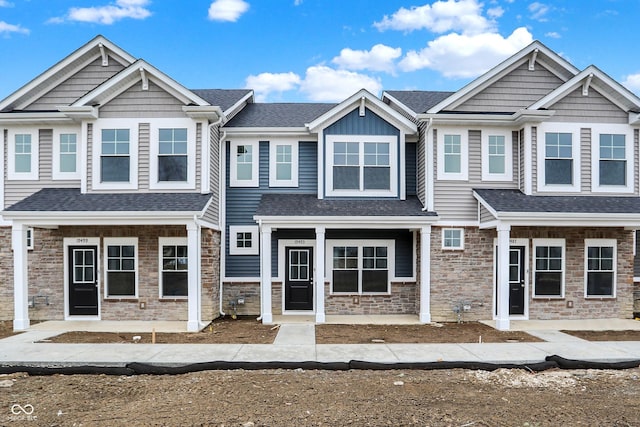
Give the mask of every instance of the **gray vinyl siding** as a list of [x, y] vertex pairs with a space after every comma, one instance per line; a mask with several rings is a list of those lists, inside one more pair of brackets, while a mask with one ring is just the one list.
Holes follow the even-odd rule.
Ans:
[[480, 206], [480, 223], [483, 223], [495, 220], [496, 219], [484, 206]]
[[417, 157], [416, 148], [417, 143], [405, 143], [405, 162], [406, 196], [416, 196], [416, 176], [417, 170], [416, 155]]
[[93, 167], [92, 169], [93, 159], [93, 124], [88, 122], [87, 127], [87, 137], [86, 168], [86, 172], [87, 176], [86, 180], [87, 192], [91, 191], [92, 187], [92, 183]]
[[540, 64], [535, 63], [535, 71], [528, 71], [528, 61], [524, 61], [521, 65], [479, 93], [456, 108], [455, 111], [474, 112], [514, 112], [527, 107], [554, 90], [564, 82]]
[[517, 133], [518, 143], [518, 156], [519, 174], [518, 179], [519, 185], [519, 189], [524, 192], [525, 184], [525, 174], [524, 151], [524, 130], [522, 129]]
[[532, 137], [531, 146], [531, 165], [532, 169], [531, 173], [532, 179], [532, 194], [535, 194], [537, 191], [537, 158], [537, 127], [533, 126], [531, 129], [531, 139]]
[[212, 200], [209, 205], [207, 209], [203, 215], [203, 219], [208, 222], [215, 225], [219, 225], [219, 215], [218, 217], [219, 208], [217, 200], [213, 195]]
[[[150, 170], [150, 123], [139, 123], [138, 126], [138, 188], [141, 191], [145, 192], [149, 191], [150, 176], [149, 178]], [[131, 169], [133, 172], [133, 169], [136, 165], [131, 164]]]
[[166, 118], [187, 117], [182, 110], [183, 103], [150, 81], [148, 90], [142, 90], [140, 81], [135, 84], [100, 108], [100, 118], [153, 118], [157, 117]]
[[[468, 181], [442, 180], [437, 180], [437, 154], [438, 144], [434, 143], [434, 160], [436, 164], [434, 168], [435, 180], [434, 190], [435, 202], [435, 209], [442, 221], [478, 221], [477, 202], [472, 193], [472, 188], [518, 188], [517, 171], [518, 162], [517, 151], [517, 146], [513, 147], [512, 166], [514, 172], [512, 181], [506, 182], [482, 181], [481, 134], [481, 130], [461, 130], [461, 132], [468, 132], [469, 150]], [[437, 130], [434, 128], [434, 141], [437, 141]], [[511, 140], [511, 145], [517, 145]]]
[[81, 97], [119, 72], [124, 68], [121, 64], [109, 57], [109, 65], [103, 68], [101, 58], [98, 58], [84, 68], [29, 105], [25, 110], [32, 111], [42, 110], [46, 111], [57, 110], [57, 106], [65, 105], [69, 105], [77, 100]]
[[613, 104], [592, 87], [589, 90], [589, 96], [582, 96], [582, 87], [580, 87], [550, 107], [549, 110], [555, 110], [553, 121], [564, 122], [575, 122], [614, 123], [627, 124], [629, 119], [628, 113]]
[[5, 156], [4, 169], [4, 189], [5, 193], [4, 208], [8, 207], [38, 191], [43, 188], [80, 188], [80, 180], [53, 180], [52, 176], [53, 166], [53, 129], [41, 129], [38, 131], [39, 151], [39, 163], [38, 168], [39, 180], [8, 180], [7, 172], [8, 170], [8, 143], [8, 131], [5, 131], [2, 139]]
[[583, 192], [590, 192], [591, 190], [592, 179], [591, 166], [591, 129], [587, 128], [581, 128], [580, 130], [581, 172], [580, 170], [581, 190]]
[[424, 206], [426, 206], [426, 199], [425, 176], [427, 167], [426, 164], [426, 132], [427, 124], [422, 121], [419, 125], [420, 130], [419, 133], [419, 139], [417, 149], [417, 181], [416, 186], [417, 196]]

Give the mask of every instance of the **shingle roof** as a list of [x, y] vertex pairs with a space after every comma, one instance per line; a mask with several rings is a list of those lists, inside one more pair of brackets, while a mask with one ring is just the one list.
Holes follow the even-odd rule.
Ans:
[[406, 200], [388, 199], [318, 199], [316, 194], [263, 194], [255, 216], [283, 216], [290, 217], [323, 216], [331, 217], [342, 216], [412, 216], [421, 217], [436, 216], [435, 212], [423, 211], [420, 201], [416, 197], [411, 197]]
[[454, 94], [456, 92], [434, 91], [384, 91], [418, 114], [424, 113], [432, 107], [436, 105], [448, 97]]
[[225, 127], [302, 127], [333, 108], [337, 104], [311, 103], [253, 103], [248, 105], [227, 123]]
[[138, 212], [202, 212], [212, 196], [210, 194], [190, 193], [103, 193], [81, 194], [79, 189], [46, 188], [5, 209], [9, 212]]
[[211, 105], [218, 106], [224, 111], [231, 107], [251, 91], [250, 89], [192, 89], [191, 91], [211, 104]]
[[613, 214], [640, 213], [640, 197], [581, 196], [541, 196], [526, 195], [519, 190], [507, 189], [475, 189], [474, 191], [493, 209], [498, 212], [549, 213], [574, 213]]

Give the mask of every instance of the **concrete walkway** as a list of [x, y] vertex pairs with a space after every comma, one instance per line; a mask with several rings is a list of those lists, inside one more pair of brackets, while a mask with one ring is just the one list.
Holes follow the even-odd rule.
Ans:
[[119, 366], [134, 362], [162, 365], [180, 365], [216, 361], [266, 362], [272, 361], [295, 362], [313, 361], [324, 362], [345, 362], [356, 360], [384, 363], [457, 362], [513, 363], [518, 364], [541, 362], [549, 355], [557, 355], [570, 359], [604, 362], [614, 362], [640, 360], [640, 342], [590, 342], [547, 328], [526, 331], [546, 341], [530, 343], [406, 344], [315, 344], [314, 324], [296, 324], [282, 324], [273, 344], [63, 344], [40, 342], [65, 330], [52, 330], [51, 325], [35, 327], [24, 333], [0, 340], [0, 365], [72, 366], [76, 365]]

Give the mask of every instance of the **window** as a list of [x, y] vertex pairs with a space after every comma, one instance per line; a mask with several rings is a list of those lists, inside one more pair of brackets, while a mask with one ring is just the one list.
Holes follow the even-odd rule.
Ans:
[[579, 192], [581, 188], [581, 141], [587, 136], [580, 124], [570, 123], [542, 123], [536, 128], [532, 128], [532, 134], [536, 134], [537, 166], [537, 190], [541, 192]]
[[437, 176], [439, 180], [468, 180], [468, 133], [457, 129], [441, 129], [437, 129]]
[[298, 141], [286, 142], [271, 141], [269, 147], [270, 151], [269, 180], [270, 187], [298, 187]]
[[336, 241], [328, 243], [328, 255], [332, 261], [331, 267], [332, 293], [367, 294], [386, 293], [390, 292], [390, 281], [391, 259], [393, 259], [393, 242], [385, 241], [371, 241], [353, 242]]
[[54, 129], [53, 134], [53, 172], [52, 170], [53, 179], [80, 179], [79, 166], [79, 144], [78, 137], [79, 133], [74, 129]]
[[397, 138], [393, 136], [378, 136], [328, 135], [327, 140], [327, 163], [329, 168], [326, 175], [328, 195], [343, 195], [396, 196], [398, 191], [397, 186]]
[[259, 187], [259, 141], [245, 142], [232, 141], [230, 145], [231, 149], [230, 166], [230, 185], [238, 187]]
[[101, 182], [130, 182], [130, 134], [129, 129], [102, 129], [101, 134]]
[[585, 295], [587, 298], [592, 297], [602, 298], [603, 297], [615, 297], [616, 257], [616, 240], [602, 239], [586, 239], [585, 246], [586, 275], [585, 280], [586, 284]]
[[137, 238], [104, 238], [105, 252], [105, 264], [106, 286], [105, 291], [107, 297], [137, 297]]
[[449, 249], [460, 250], [464, 248], [464, 229], [442, 229], [442, 249]]
[[39, 155], [38, 130], [19, 130], [17, 131], [9, 131], [8, 158], [8, 165], [7, 178], [10, 180], [37, 180], [39, 177], [38, 164]]
[[187, 147], [187, 128], [159, 128], [159, 135], [158, 172], [158, 182], [175, 181], [187, 181], [188, 164]]
[[551, 298], [560, 298], [564, 296], [564, 263], [565, 243], [564, 239], [554, 239], [540, 240], [534, 239], [533, 243], [535, 250], [534, 273], [534, 297]]
[[481, 149], [482, 161], [482, 180], [487, 181], [511, 181], [513, 176], [512, 144], [510, 133], [499, 130], [482, 130], [482, 145]]
[[545, 133], [545, 182], [547, 185], [552, 184], [573, 184], [573, 165], [572, 142], [572, 133]]
[[229, 255], [255, 255], [259, 254], [259, 249], [258, 226], [229, 226]]
[[28, 250], [33, 250], [34, 248], [34, 230], [32, 227], [28, 227], [27, 230], [27, 240], [26, 245]]
[[593, 192], [603, 192], [634, 193], [634, 167], [636, 160], [633, 153], [633, 132], [628, 125], [613, 124], [591, 125], [591, 150], [592, 156], [591, 161], [592, 173], [591, 188]]
[[188, 297], [188, 249], [186, 239], [180, 238], [159, 238], [160, 258], [160, 296], [165, 298], [184, 297]]

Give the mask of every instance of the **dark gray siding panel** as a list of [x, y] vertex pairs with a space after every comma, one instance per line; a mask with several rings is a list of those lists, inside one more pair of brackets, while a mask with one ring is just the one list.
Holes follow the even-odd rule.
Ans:
[[406, 143], [405, 146], [405, 152], [406, 188], [406, 196], [415, 196], [416, 194], [417, 165], [416, 160], [417, 152], [416, 143]]
[[355, 109], [336, 122], [326, 128], [323, 132], [327, 135], [399, 135], [399, 130], [370, 110], [366, 108], [365, 116], [361, 117], [359, 114], [359, 109]]

